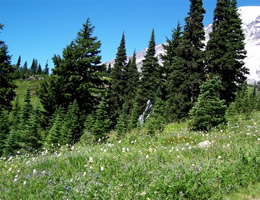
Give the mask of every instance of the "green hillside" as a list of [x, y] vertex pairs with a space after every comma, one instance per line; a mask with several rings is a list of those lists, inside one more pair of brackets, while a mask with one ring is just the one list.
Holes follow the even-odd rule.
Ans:
[[[53, 147], [53, 151], [43, 150], [33, 155], [27, 154], [6, 158], [0, 158], [0, 177], [5, 177], [0, 179], [0, 199], [119, 199], [223, 199], [233, 198], [226, 195], [239, 189], [260, 181], [260, 113], [255, 111], [249, 119], [241, 119], [220, 129], [214, 129], [208, 133], [188, 131], [187, 123], [174, 124], [168, 124], [163, 132], [152, 136], [148, 134], [146, 129], [135, 130], [128, 134], [122, 139], [111, 133], [109, 139], [106, 144], [86, 144], [87, 139], [82, 139], [82, 143], [72, 146]], [[208, 147], [199, 147], [199, 143], [207, 141]], [[259, 198], [259, 193], [254, 192], [254, 199]], [[243, 195], [238, 195], [242, 199]]]
[[39, 99], [37, 95], [37, 91], [40, 87], [40, 84], [44, 81], [42, 80], [33, 80], [27, 81], [29, 80], [24, 80], [18, 79], [20, 80], [15, 80], [14, 82], [17, 87], [15, 90], [15, 92], [17, 96], [19, 99], [20, 105], [23, 105], [24, 98], [25, 98], [26, 91], [29, 87], [31, 90], [31, 102], [34, 107], [39, 103]]

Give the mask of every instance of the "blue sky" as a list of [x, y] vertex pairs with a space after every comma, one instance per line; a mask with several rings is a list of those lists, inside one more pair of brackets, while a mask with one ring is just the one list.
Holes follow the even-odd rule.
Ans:
[[[21, 55], [22, 59], [22, 65], [26, 60], [30, 66], [33, 58], [37, 58], [43, 67], [48, 59], [49, 61], [49, 67], [53, 66], [51, 59], [54, 54], [62, 55], [62, 50], [74, 39], [85, 21], [89, 16], [95, 28], [94, 33], [102, 43], [101, 49], [102, 63], [114, 58], [118, 48], [123, 30], [125, 34], [127, 54], [131, 56], [135, 48], [137, 52], [147, 47], [150, 37], [152, 29], [155, 28], [155, 37], [157, 45], [166, 41], [166, 37], [170, 37], [172, 29], [175, 28], [178, 21], [184, 26], [184, 19], [189, 11], [190, 0], [0, 0], [0, 23], [4, 24], [4, 30], [1, 32], [0, 39], [5, 41], [8, 46], [10, 55], [12, 55], [12, 63], [16, 63], [18, 56]], [[212, 21], [216, 0], [203, 0], [204, 6], [207, 12], [204, 18], [204, 24], [207, 25]], [[260, 5], [260, 0], [238, 0], [238, 6]]]

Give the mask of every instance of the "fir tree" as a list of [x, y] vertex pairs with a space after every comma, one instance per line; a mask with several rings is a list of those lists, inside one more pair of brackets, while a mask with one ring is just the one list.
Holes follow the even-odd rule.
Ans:
[[61, 128], [63, 125], [64, 113], [64, 109], [60, 107], [56, 110], [56, 111], [54, 115], [53, 116], [53, 124], [52, 124], [50, 129], [46, 138], [46, 145], [50, 147], [52, 145], [57, 144], [62, 141], [61, 132]]
[[37, 74], [42, 74], [42, 68], [40, 64], [39, 63], [37, 70]]
[[163, 100], [166, 100], [168, 95], [168, 92], [166, 91], [170, 91], [170, 86], [168, 89], [169, 77], [171, 73], [172, 73], [174, 69], [173, 65], [174, 63], [174, 59], [176, 55], [176, 50], [179, 45], [181, 41], [181, 35], [182, 37], [181, 28], [179, 22], [177, 26], [173, 31], [171, 39], [167, 38], [166, 42], [168, 43], [164, 44], [163, 43], [163, 48], [165, 52], [165, 53], [161, 55], [161, 58], [163, 62], [163, 64], [161, 67], [160, 65], [161, 84], [162, 89], [161, 89]]
[[49, 71], [48, 62], [48, 60], [45, 65], [45, 67], [43, 71], [43, 74], [49, 75]]
[[237, 11], [236, 4], [236, 0], [218, 0], [214, 13], [213, 30], [211, 34], [206, 48], [207, 62], [207, 71], [211, 76], [218, 75], [220, 76], [222, 84], [222, 88], [220, 93], [221, 99], [225, 99], [227, 104], [228, 104], [234, 100], [236, 92], [241, 89], [242, 85], [246, 78], [245, 75], [248, 74], [248, 70], [244, 66], [243, 60], [246, 55], [243, 32], [241, 27], [242, 23]]
[[225, 101], [219, 99], [219, 93], [221, 86], [221, 82], [219, 78], [220, 77], [213, 77], [213, 78], [203, 83], [200, 88], [200, 94], [197, 101], [194, 106], [190, 111], [189, 116], [190, 114], [190, 125], [192, 129], [199, 130], [207, 131], [216, 126], [220, 124], [225, 122], [225, 114], [226, 108]]
[[123, 136], [127, 131], [128, 123], [127, 106], [126, 102], [123, 106], [123, 108], [122, 112], [119, 117], [117, 123], [116, 127], [117, 133], [119, 136]]
[[[95, 110], [100, 100], [104, 87], [104, 82], [102, 78], [105, 69], [103, 65], [100, 65], [101, 61], [100, 50], [101, 42], [96, 39], [98, 37], [92, 36], [94, 28], [91, 24], [88, 18], [83, 27], [79, 32], [75, 40], [63, 50], [63, 57], [54, 55], [53, 60], [55, 67], [53, 70], [53, 75], [49, 78], [48, 83], [44, 83], [42, 88], [39, 93], [40, 98], [44, 108], [50, 115], [59, 106], [63, 107], [67, 110], [69, 105], [76, 99], [81, 112], [85, 113], [87, 115]], [[48, 103], [52, 101], [52, 104]]]
[[9, 128], [9, 116], [7, 111], [3, 111], [1, 112], [0, 113], [0, 158], [3, 155], [5, 147], [5, 143], [7, 139], [10, 129]]
[[61, 128], [61, 144], [72, 144], [78, 141], [82, 134], [81, 133], [81, 129], [79, 115], [79, 108], [76, 100], [74, 100], [73, 104], [69, 106], [68, 110], [64, 118], [64, 122], [62, 127]]
[[141, 77], [140, 89], [138, 92], [138, 97], [137, 99], [139, 107], [139, 114], [143, 111], [145, 107], [148, 100], [149, 100], [153, 103], [155, 99], [156, 95], [157, 90], [158, 91], [160, 79], [159, 70], [158, 58], [155, 55], [156, 51], [155, 50], [156, 43], [155, 42], [155, 36], [154, 31], [153, 29], [151, 36], [149, 44], [141, 70], [142, 70]]
[[125, 37], [123, 32], [120, 44], [116, 55], [114, 67], [112, 68], [111, 77], [111, 98], [112, 106], [114, 113], [112, 117], [114, 121], [118, 118], [122, 111], [122, 107], [126, 98], [127, 90], [126, 92], [128, 78], [127, 75], [128, 72], [126, 51], [125, 42]]
[[168, 93], [168, 104], [170, 107], [170, 115], [171, 119], [179, 119], [187, 116], [189, 111], [195, 102], [199, 94], [199, 87], [205, 78], [204, 77], [204, 54], [203, 50], [202, 50], [204, 46], [203, 41], [205, 39], [203, 25], [203, 15], [205, 11], [202, 4], [202, 0], [190, 0], [191, 3], [190, 6], [189, 16], [185, 18], [186, 25], [184, 27], [183, 35], [180, 43], [176, 50], [176, 55], [173, 62], [173, 67], [169, 76]]
[[128, 114], [130, 110], [131, 110], [133, 105], [133, 101], [135, 98], [137, 93], [137, 89], [140, 83], [139, 78], [139, 74], [136, 63], [136, 54], [135, 51], [131, 59], [129, 59], [127, 74], [127, 82], [125, 90], [126, 92], [125, 98], [126, 110], [127, 111], [126, 113]]
[[33, 59], [30, 70], [31, 74], [36, 74], [37, 72], [38, 67], [38, 63], [37, 59], [34, 59], [33, 57]]
[[110, 121], [109, 117], [107, 113], [107, 103], [105, 99], [105, 97], [103, 97], [96, 111], [95, 123], [93, 125], [91, 129], [92, 134], [95, 136], [96, 141], [100, 140], [103, 141], [105, 140], [109, 132], [110, 125]]
[[[3, 41], [0, 40], [0, 86], [0, 113], [1, 111], [1, 110], [5, 110], [10, 111], [12, 107], [11, 102], [14, 99], [15, 95], [15, 90], [14, 92], [15, 86], [12, 81], [13, 81], [13, 77], [14, 69], [11, 64], [11, 56], [8, 55], [8, 48]], [[0, 23], [0, 32], [3, 27], [2, 23], [1, 25]]]

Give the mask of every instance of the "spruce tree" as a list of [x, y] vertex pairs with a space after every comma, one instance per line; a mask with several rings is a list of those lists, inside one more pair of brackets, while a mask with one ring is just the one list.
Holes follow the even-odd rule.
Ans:
[[91, 133], [95, 136], [95, 140], [97, 141], [99, 140], [103, 141], [106, 140], [107, 135], [108, 135], [111, 122], [110, 121], [109, 117], [107, 113], [107, 102], [105, 98], [106, 97], [103, 97], [96, 111], [96, 113], [95, 122], [91, 128]]
[[40, 99], [43, 106], [49, 115], [53, 113], [57, 107], [62, 106], [67, 110], [69, 105], [75, 100], [77, 101], [80, 111], [86, 115], [93, 112], [97, 107], [101, 98], [101, 94], [104, 89], [104, 82], [102, 78], [105, 71], [105, 69], [101, 62], [100, 50], [101, 42], [97, 40], [97, 36], [92, 36], [94, 29], [90, 22], [89, 18], [78, 33], [76, 39], [69, 44], [63, 51], [63, 57], [54, 55], [53, 60], [55, 67], [53, 70], [53, 75], [49, 78], [48, 83], [44, 83], [42, 88], [39, 93]]
[[49, 71], [48, 62], [48, 60], [45, 65], [45, 67], [43, 71], [43, 74], [48, 75], [49, 75]]
[[194, 104], [199, 94], [199, 87], [202, 83], [205, 78], [204, 71], [204, 57], [203, 46], [204, 48], [203, 40], [205, 39], [205, 35], [203, 27], [203, 15], [205, 11], [203, 7], [202, 0], [190, 0], [191, 3], [190, 6], [189, 16], [184, 19], [186, 23], [184, 27], [183, 35], [180, 43], [176, 50], [176, 55], [173, 62], [173, 67], [169, 76], [168, 93], [168, 103], [170, 111], [170, 118], [175, 120], [180, 118], [187, 117], [188, 112]]
[[132, 58], [129, 59], [127, 74], [127, 82], [125, 90], [126, 93], [125, 98], [124, 104], [126, 104], [126, 114], [129, 114], [131, 109], [132, 109], [134, 101], [136, 97], [138, 88], [140, 83], [139, 74], [136, 63], [136, 54], [134, 51]]
[[173, 65], [174, 63], [174, 59], [176, 55], [176, 50], [179, 45], [181, 41], [182, 32], [181, 31], [181, 27], [179, 23], [178, 22], [176, 29], [173, 30], [171, 38], [167, 38], [166, 42], [168, 43], [162, 45], [165, 52], [161, 56], [162, 62], [163, 60], [163, 64], [161, 67], [160, 65], [161, 84], [161, 89], [163, 100], [166, 100], [168, 95], [168, 92], [166, 91], [170, 91], [170, 85], [168, 89], [168, 84], [170, 79], [169, 77], [171, 73], [172, 73], [174, 69]]
[[155, 47], [156, 46], [155, 39], [155, 34], [153, 29], [152, 32], [149, 44], [141, 70], [142, 70], [141, 77], [141, 79], [138, 92], [138, 97], [137, 99], [139, 107], [139, 115], [145, 109], [147, 101], [149, 100], [153, 103], [155, 100], [157, 90], [158, 92], [160, 80], [159, 67], [158, 59], [155, 54], [156, 54]]
[[192, 129], [199, 130], [208, 131], [213, 127], [225, 122], [225, 114], [227, 106], [225, 105], [225, 101], [219, 99], [219, 93], [221, 86], [221, 82], [219, 77], [213, 77], [212, 79], [208, 80], [201, 85], [200, 88], [200, 94], [197, 101], [194, 106], [190, 111], [189, 113], [190, 117], [190, 125]]
[[121, 115], [123, 105], [126, 98], [127, 90], [126, 92], [128, 77], [128, 69], [126, 52], [125, 41], [125, 37], [123, 32], [122, 36], [118, 50], [116, 55], [114, 67], [112, 68], [111, 77], [111, 98], [113, 113], [112, 119], [115, 120], [119, 117], [120, 113]]
[[7, 111], [3, 111], [1, 112], [0, 113], [0, 158], [3, 155], [5, 147], [5, 143], [6, 141], [10, 130], [9, 125], [9, 115]]
[[[12, 81], [13, 81], [13, 77], [14, 69], [11, 64], [11, 56], [8, 55], [8, 49], [7, 45], [5, 45], [4, 41], [0, 41], [0, 88], [0, 113], [3, 109], [4, 110], [10, 111], [12, 107], [11, 102], [14, 99], [15, 95], [15, 90], [14, 92], [15, 86]], [[4, 25], [0, 24], [0, 31], [2, 30], [3, 26]]]
[[61, 131], [61, 127], [63, 126], [64, 113], [64, 109], [60, 107], [59, 107], [53, 115], [53, 122], [50, 128], [47, 136], [46, 139], [45, 143], [47, 147], [49, 147], [56, 144], [60, 143], [62, 139]]
[[72, 144], [78, 141], [82, 134], [81, 131], [81, 127], [80, 123], [79, 114], [80, 114], [78, 105], [76, 100], [74, 100], [73, 104], [69, 106], [68, 110], [64, 118], [64, 122], [62, 127], [61, 128], [61, 144]]
[[234, 100], [236, 92], [241, 89], [242, 85], [246, 78], [245, 74], [248, 74], [248, 69], [245, 68], [243, 60], [246, 55], [243, 32], [241, 27], [242, 23], [236, 8], [236, 0], [218, 0], [214, 13], [213, 30], [210, 35], [210, 39], [207, 44], [206, 51], [206, 55], [207, 71], [211, 76], [218, 75], [220, 76], [222, 84], [222, 88], [220, 94], [221, 99], [225, 99], [227, 104], [228, 104]]

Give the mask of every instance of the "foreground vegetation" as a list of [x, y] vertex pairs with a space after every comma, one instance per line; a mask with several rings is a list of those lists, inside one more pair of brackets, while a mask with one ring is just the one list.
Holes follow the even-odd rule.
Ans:
[[[255, 182], [260, 182], [260, 113], [255, 111], [248, 120], [241, 117], [234, 123], [218, 129], [214, 129], [209, 132], [189, 132], [186, 123], [175, 124], [169, 124], [162, 133], [157, 133], [153, 136], [149, 135], [145, 129], [134, 130], [122, 139], [118, 138], [115, 134], [111, 134], [106, 144], [79, 144], [72, 146], [53, 147], [53, 152], [44, 149], [36, 154], [25, 154], [12, 157], [2, 157], [0, 161], [0, 176], [5, 178], [0, 178], [0, 199], [7, 199], [136, 199], [222, 199], [224, 195]], [[199, 142], [208, 141], [206, 146], [200, 147]]]

